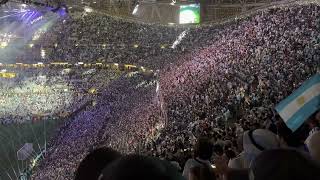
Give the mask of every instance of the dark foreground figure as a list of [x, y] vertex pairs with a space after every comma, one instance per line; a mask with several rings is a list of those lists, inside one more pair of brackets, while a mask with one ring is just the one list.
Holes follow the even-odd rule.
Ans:
[[[158, 158], [139, 155], [122, 155], [116, 151], [108, 148], [101, 148], [93, 151], [84, 158], [77, 169], [75, 180], [127, 180], [129, 179], [146, 180], [214, 180], [218, 179], [225, 180], [310, 180], [320, 180], [320, 167], [317, 162], [306, 154], [294, 149], [283, 149], [279, 148], [264, 151], [255, 158], [252, 162], [249, 169], [237, 169], [229, 168], [225, 157], [221, 156], [215, 159], [215, 168], [205, 163], [199, 163], [198, 165], [188, 166], [189, 170], [187, 177], [183, 176], [176, 166], [169, 162]], [[200, 143], [197, 144], [197, 148], [202, 145], [208, 148], [208, 151], [202, 151], [206, 153], [210, 152], [213, 147], [209, 147], [207, 143], [203, 143], [203, 138]], [[199, 152], [196, 152], [198, 156], [194, 159], [199, 159]]]

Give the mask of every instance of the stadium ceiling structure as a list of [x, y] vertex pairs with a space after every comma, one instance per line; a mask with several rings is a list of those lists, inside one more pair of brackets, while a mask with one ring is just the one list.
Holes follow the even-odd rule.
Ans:
[[191, 1], [185, 0], [0, 0], [0, 6], [4, 4], [10, 6], [8, 2], [24, 3], [26, 4], [31, 3], [37, 5], [37, 4], [48, 5], [57, 9], [62, 6], [69, 12], [69, 10], [74, 12], [88, 8], [104, 13], [116, 16], [147, 22], [167, 24], [171, 22], [175, 22], [174, 18], [172, 18], [178, 11], [180, 4], [191, 4], [200, 3], [201, 22], [215, 22], [234, 17], [251, 10], [266, 6], [280, 0], [195, 0]]
[[[127, 4], [129, 11], [133, 14], [138, 14], [140, 19], [148, 19], [147, 22], [157, 22], [164, 23], [168, 22], [173, 21], [172, 18], [167, 18], [171, 14], [175, 14], [175, 12], [179, 11], [179, 6], [186, 4], [193, 4], [200, 3], [201, 11], [201, 22], [214, 22], [218, 21], [239, 15], [248, 11], [270, 5], [270, 4], [281, 0], [196, 0], [192, 1], [184, 0], [143, 0], [138, 2], [140, 11], [139, 10], [133, 11], [134, 7], [129, 8], [131, 3], [137, 0], [122, 0], [123, 4], [121, 5], [124, 6], [125, 2], [132, 2]], [[89, 0], [93, 1], [97, 4], [99, 0]], [[143, 6], [148, 6], [148, 7], [143, 9]], [[142, 11], [145, 14], [141, 14]]]
[[64, 1], [60, 0], [0, 0], [0, 5], [4, 5], [9, 2], [25, 4], [30, 4], [41, 5], [45, 5], [50, 6], [57, 7], [62, 4], [64, 4]]
[[[89, 6], [97, 10], [104, 12], [108, 14], [124, 17], [132, 18], [132, 15], [136, 13], [135, 8], [138, 4], [140, 6], [136, 14], [140, 14], [139, 9], [144, 8], [141, 6], [148, 6], [148, 8], [142, 10], [144, 14], [142, 15], [149, 19], [147, 22], [159, 22], [166, 21], [168, 15], [173, 14], [175, 10], [174, 5], [177, 9], [181, 4], [189, 4], [200, 3], [201, 9], [201, 16], [202, 21], [214, 21], [237, 15], [245, 12], [249, 10], [265, 6], [271, 3], [279, 0], [195, 0], [191, 1], [187, 0], [80, 0], [65, 0], [65, 3], [69, 6]], [[145, 21], [142, 19], [140, 15], [139, 20]]]

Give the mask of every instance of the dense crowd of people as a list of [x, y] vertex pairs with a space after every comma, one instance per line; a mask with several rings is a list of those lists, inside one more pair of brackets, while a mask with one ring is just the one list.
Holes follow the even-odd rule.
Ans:
[[[95, 14], [89, 14], [76, 18], [69, 17], [62, 19], [35, 44], [34, 48], [46, 48], [48, 53], [45, 61], [62, 60], [73, 62], [101, 61], [137, 64], [158, 69], [157, 76], [160, 81], [154, 81], [154, 76], [150, 78], [138, 73], [129, 75], [97, 73], [94, 78], [86, 78], [86, 89], [101, 85], [97, 94], [89, 97], [81, 97], [79, 100], [92, 103], [73, 115], [58, 131], [55, 137], [49, 143], [45, 158], [36, 169], [33, 175], [33, 179], [72, 179], [81, 160], [95, 148], [103, 146], [111, 147], [122, 153], [137, 153], [159, 157], [173, 162], [178, 167], [186, 167], [182, 173], [188, 179], [193, 164], [216, 163], [219, 167], [228, 166], [228, 162], [220, 158], [226, 156], [229, 161], [229, 167], [223, 168], [250, 168], [250, 164], [262, 151], [253, 147], [252, 143], [246, 143], [250, 137], [261, 136], [261, 142], [265, 149], [271, 149], [283, 144], [300, 149], [304, 148], [304, 142], [309, 135], [309, 131], [320, 124], [312, 125], [303, 125], [295, 134], [288, 130], [274, 109], [276, 104], [286, 97], [304, 81], [319, 71], [320, 63], [320, 6], [315, 3], [295, 3], [261, 10], [242, 18], [236, 19], [224, 24], [195, 27], [171, 27], [136, 23]], [[188, 160], [192, 155], [196, 140], [205, 135], [213, 145], [214, 156], [200, 156], [200, 161]], [[175, 48], [170, 48], [182, 33], [186, 34]], [[53, 77], [46, 83], [55, 85], [58, 77]], [[34, 60], [43, 59], [38, 55], [33, 57], [23, 56]], [[109, 83], [109, 77], [116, 80]], [[63, 98], [65, 93], [57, 92]], [[74, 79], [84, 79], [81, 75]], [[312, 119], [319, 119], [317, 114]], [[82, 103], [76, 103], [77, 108]]]
[[[56, 178], [61, 179], [73, 179], [73, 173], [81, 159], [87, 154], [83, 152], [90, 152], [91, 150], [104, 144], [110, 146], [118, 146], [123, 148], [124, 143], [128, 143], [126, 138], [133, 133], [127, 130], [135, 124], [134, 116], [132, 116], [134, 108], [138, 108], [145, 104], [152, 99], [155, 93], [154, 79], [139, 73], [123, 74], [109, 83], [100, 80], [110, 78], [112, 74], [101, 74], [102, 77], [98, 78], [96, 82], [90, 81], [92, 85], [101, 81], [104, 86], [100, 88], [94, 99], [90, 98], [92, 102], [90, 105], [74, 114], [57, 133], [57, 134], [48, 145], [47, 155], [45, 160], [41, 162], [39, 169], [34, 175], [36, 179], [48, 178], [52, 179]], [[151, 124], [145, 124], [144, 126], [135, 128], [142, 130], [148, 128]], [[116, 142], [121, 143], [116, 145]]]
[[147, 152], [151, 152], [155, 155], [165, 157], [183, 163], [186, 157], [190, 156], [192, 145], [197, 137], [204, 135], [208, 136], [223, 149], [232, 149], [236, 154], [237, 146], [237, 139], [245, 130], [260, 128], [267, 128], [281, 121], [274, 109], [276, 104], [289, 95], [293, 90], [298, 88], [302, 82], [319, 71], [320, 64], [319, 47], [319, 17], [318, 5], [297, 5], [273, 8], [261, 11], [254, 15], [241, 20], [236, 20], [234, 24], [229, 25], [216, 33], [209, 28], [204, 28], [204, 38], [210, 38], [210, 34], [214, 33], [211, 45], [192, 52], [184, 57], [185, 62], [169, 69], [160, 78], [163, 99], [166, 108], [169, 125], [159, 136], [153, 139], [151, 143], [146, 144]]
[[[78, 109], [84, 104], [94, 97], [94, 93], [89, 91], [102, 88], [110, 81], [117, 78], [122, 73], [108, 70], [90, 70], [60, 69], [38, 68], [32, 68], [28, 69], [12, 69], [17, 75], [18, 77], [2, 79], [1, 84], [0, 124], [22, 123], [34, 121], [38, 118], [57, 118], [67, 116]], [[94, 82], [92, 84], [87, 82]]]
[[[66, 17], [57, 22], [54, 27], [50, 29], [34, 44], [33, 48], [30, 49], [20, 58], [26, 61], [30, 60], [34, 61], [37, 59], [41, 61], [64, 60], [70, 62], [76, 62], [80, 61], [85, 62], [100, 61], [121, 63], [136, 64], [154, 69], [159, 68], [170, 61], [161, 58], [164, 54], [176, 52], [175, 49], [170, 48], [179, 35], [186, 28], [178, 27], [167, 28], [167, 26], [157, 25], [147, 25], [107, 16], [95, 13], [90, 13], [79, 17]], [[47, 50], [47, 55], [44, 60], [39, 53], [31, 53], [41, 48]], [[156, 61], [152, 60], [158, 56], [160, 60]], [[154, 63], [146, 63], [152, 61]]]
[[[181, 167], [191, 154], [195, 140], [202, 135], [209, 136], [215, 143], [215, 150], [218, 155], [227, 152], [232, 158], [241, 150], [237, 142], [245, 130], [274, 127], [280, 121], [273, 109], [276, 104], [288, 95], [306, 79], [317, 72], [319, 65], [319, 32], [318, 5], [314, 4], [308, 5], [293, 5], [263, 10], [253, 15], [218, 28], [214, 27], [205, 27], [190, 29], [186, 38], [181, 43], [179, 50], [186, 49], [188, 53], [173, 60], [178, 64], [168, 68], [160, 73], [160, 90], [159, 101], [164, 103], [163, 109], [159, 109], [157, 100], [150, 105], [142, 103], [140, 107], [136, 109], [130, 105], [128, 109], [123, 107], [119, 108], [125, 110], [134, 109], [119, 119], [112, 116], [108, 121], [115, 126], [105, 128], [103, 135], [107, 139], [101, 144], [113, 147], [122, 152], [138, 152], [165, 158], [169, 160], [177, 161]], [[46, 176], [53, 170], [50, 166], [46, 171], [37, 171]], [[195, 52], [187, 48], [193, 43], [199, 47]], [[64, 160], [70, 162], [70, 158], [60, 158], [52, 161], [60, 161]], [[75, 158], [78, 162], [84, 154], [80, 153]], [[67, 168], [62, 171], [73, 172]], [[76, 168], [76, 164], [72, 164], [72, 169]], [[141, 144], [137, 139], [144, 139]], [[164, 129], [164, 121], [168, 122]], [[125, 94], [122, 89], [119, 94]], [[203, 42], [201, 38], [209, 40]]]
[[[61, 107], [65, 110], [69, 109], [70, 103], [73, 99], [73, 95], [72, 92], [68, 92], [69, 88], [66, 82], [63, 81], [64, 79], [60, 77], [53, 74], [42, 74], [38, 71], [32, 70], [27, 71], [20, 71], [18, 77], [13, 79], [4, 79], [0, 82], [1, 84], [1, 105], [0, 109], [1, 113], [1, 118], [0, 123], [4, 124], [15, 123], [22, 123], [26, 121], [32, 121], [33, 117], [45, 115], [57, 115], [62, 111]], [[80, 100], [83, 97], [79, 97]]]

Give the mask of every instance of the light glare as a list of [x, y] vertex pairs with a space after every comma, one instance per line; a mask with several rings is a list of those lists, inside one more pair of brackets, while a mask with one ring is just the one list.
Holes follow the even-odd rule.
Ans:
[[137, 4], [134, 9], [132, 13], [134, 16], [136, 14], [138, 10], [139, 4]]

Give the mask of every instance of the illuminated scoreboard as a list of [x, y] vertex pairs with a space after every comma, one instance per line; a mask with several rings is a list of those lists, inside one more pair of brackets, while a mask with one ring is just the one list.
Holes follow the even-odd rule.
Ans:
[[182, 5], [180, 6], [179, 15], [179, 24], [196, 24], [200, 23], [200, 4], [190, 4], [186, 5]]

